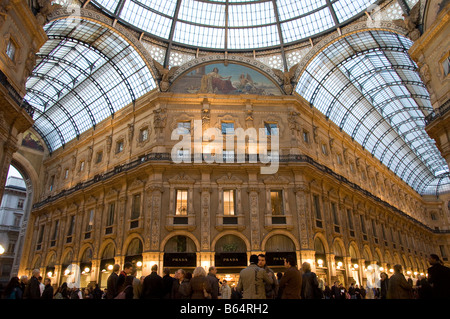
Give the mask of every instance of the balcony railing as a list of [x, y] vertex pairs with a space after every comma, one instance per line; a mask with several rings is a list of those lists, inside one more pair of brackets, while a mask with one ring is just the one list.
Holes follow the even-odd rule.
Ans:
[[34, 109], [28, 102], [24, 100], [21, 96], [9, 82], [6, 75], [0, 70], [0, 82], [3, 86], [8, 91], [8, 95], [12, 98], [17, 105], [22, 108], [32, 117], [33, 117], [34, 113]]

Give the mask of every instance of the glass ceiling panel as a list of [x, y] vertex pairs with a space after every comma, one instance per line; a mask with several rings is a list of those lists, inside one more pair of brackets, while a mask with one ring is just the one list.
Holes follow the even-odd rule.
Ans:
[[[270, 46], [283, 44], [278, 40], [270, 39], [266, 41], [260, 41], [267, 36], [276, 33], [267, 29], [277, 29], [281, 27], [282, 33], [281, 37], [285, 43], [298, 42], [326, 31], [336, 29], [364, 12], [368, 5], [375, 1], [363, 0], [354, 1], [346, 0], [336, 0], [332, 1], [322, 0], [228, 0], [171, 0], [167, 1], [153, 0], [125, 0], [121, 1], [103, 0], [92, 0], [91, 3], [98, 7], [113, 18], [116, 18], [137, 29], [167, 41], [173, 41], [180, 45], [210, 48], [221, 50], [248, 50], [260, 48], [268, 42]], [[222, 37], [213, 41], [199, 38], [206, 36]], [[242, 34], [257, 38], [256, 40], [248, 39], [240, 41]], [[339, 21], [334, 20], [330, 9], [336, 12]], [[183, 37], [182, 31], [187, 31], [187, 37]], [[251, 30], [240, 30], [253, 27], [259, 28]], [[238, 38], [230, 40], [231, 34]], [[176, 30], [171, 38], [171, 30]], [[225, 47], [229, 42], [234, 45]], [[224, 40], [228, 33], [228, 42]], [[240, 31], [232, 31], [235, 27]]]
[[96, 126], [96, 124], [110, 116], [143, 94], [155, 88], [156, 85], [145, 63], [133, 47], [118, 35], [94, 22], [80, 19], [77, 26], [69, 25], [63, 20], [56, 20], [44, 26], [49, 39], [38, 54], [37, 64], [26, 84], [27, 92], [25, 98], [37, 111], [34, 115], [35, 122], [34, 126], [41, 134], [51, 152], [62, 146], [85, 131]]
[[[425, 131], [424, 115], [432, 109], [427, 92], [417, 73], [417, 67], [408, 56], [406, 44], [412, 45], [410, 41], [403, 41], [402, 37], [385, 31], [369, 31], [350, 35], [332, 44], [316, 56], [303, 73], [299, 80], [296, 91], [339, 126], [365, 148], [418, 192], [422, 194], [433, 180], [449, 174], [447, 164], [436, 147], [434, 142]], [[426, 183], [421, 183], [424, 177], [431, 176]]]

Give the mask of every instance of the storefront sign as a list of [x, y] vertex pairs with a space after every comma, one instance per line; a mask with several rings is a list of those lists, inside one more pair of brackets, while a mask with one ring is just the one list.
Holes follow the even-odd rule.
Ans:
[[164, 256], [164, 266], [169, 267], [195, 267], [196, 265], [196, 253], [165, 253]]
[[296, 257], [296, 253], [294, 252], [268, 252], [264, 255], [266, 255], [266, 264], [269, 266], [284, 266], [284, 260], [288, 257], [292, 255], [295, 259]]
[[220, 267], [228, 267], [243, 266], [247, 266], [248, 263], [247, 258], [247, 254], [245, 253], [216, 253], [215, 256], [215, 266]]

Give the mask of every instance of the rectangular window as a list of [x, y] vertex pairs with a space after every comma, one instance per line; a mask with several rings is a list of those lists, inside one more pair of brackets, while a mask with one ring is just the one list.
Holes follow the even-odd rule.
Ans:
[[115, 204], [113, 201], [111, 204], [110, 202], [108, 209], [108, 213], [107, 217], [106, 226], [112, 226], [114, 224], [115, 214]]
[[16, 227], [20, 227], [21, 217], [21, 215], [19, 214], [14, 214], [14, 226]]
[[321, 144], [321, 149], [323, 154], [326, 155], [328, 154], [327, 150], [327, 146], [325, 144]]
[[223, 135], [230, 134], [234, 134], [234, 123], [232, 122], [222, 122], [221, 125], [221, 130]]
[[17, 50], [15, 43], [10, 39], [7, 44], [6, 50], [6, 54], [13, 62], [15, 58], [16, 48]]
[[309, 144], [310, 139], [309, 136], [309, 132], [305, 131], [303, 131], [303, 141], [308, 144]]
[[366, 229], [363, 215], [360, 215], [361, 230], [363, 234], [366, 234]]
[[65, 169], [65, 172], [64, 179], [67, 179], [69, 174], [69, 169]]
[[275, 190], [277, 191], [272, 191], [270, 192], [271, 200], [271, 211], [272, 215], [282, 215], [284, 214], [283, 209], [282, 190]]
[[96, 162], [96, 163], [100, 163], [102, 161], [103, 155], [103, 151], [99, 151], [98, 153], [97, 151]]
[[139, 137], [139, 141], [142, 142], [147, 141], [148, 139], [148, 134], [149, 136], [148, 131], [149, 133], [148, 128], [149, 127], [145, 127], [140, 130]]
[[75, 223], [75, 215], [74, 215], [72, 216], [71, 217], [71, 218], [68, 230], [67, 236], [72, 236], [73, 234]]
[[24, 205], [24, 199], [19, 199], [18, 201], [17, 208], [22, 209], [23, 209]]
[[53, 241], [56, 240], [58, 232], [59, 224], [59, 220], [56, 220], [55, 223], [52, 236], [51, 240]]
[[177, 190], [176, 193], [176, 215], [187, 215], [187, 201], [188, 191], [186, 190]]
[[320, 203], [319, 196], [317, 195], [313, 195], [314, 207], [316, 219], [320, 220], [322, 219], [321, 216]]
[[442, 257], [443, 260], [446, 261], [448, 260], [447, 253], [446, 255], [445, 247], [443, 245], [439, 245], [440, 253]]
[[378, 237], [376, 227], [375, 220], [372, 219], [372, 228], [374, 237]]
[[79, 171], [82, 172], [84, 170], [85, 162], [83, 161], [80, 162], [80, 167]]
[[233, 190], [224, 190], [223, 193], [224, 213], [225, 216], [234, 216], [235, 214], [235, 191]]
[[337, 159], [337, 163], [340, 165], [342, 165], [342, 160], [340, 154], [338, 154], [336, 155]]
[[265, 122], [264, 125], [266, 133], [266, 135], [270, 136], [271, 135], [279, 135], [277, 123], [269, 123]]
[[444, 77], [446, 77], [450, 72], [450, 54], [442, 63], [444, 73]]
[[88, 218], [88, 222], [86, 226], [86, 232], [88, 232], [92, 230], [93, 229], [94, 217], [94, 209], [91, 209], [88, 214], [89, 214]]
[[177, 126], [178, 134], [182, 135], [189, 134], [190, 134], [191, 130], [191, 122], [189, 121], [181, 121], [183, 122], [178, 122], [178, 128]]
[[41, 245], [43, 241], [44, 232], [45, 228], [45, 225], [41, 225], [38, 238], [37, 244], [37, 248], [36, 248], [37, 250], [41, 249]]
[[349, 209], [347, 209], [348, 225], [350, 230], [354, 230], [353, 221], [352, 211]]
[[333, 220], [335, 225], [339, 225], [339, 220], [338, 211], [335, 203], [332, 202], [331, 205], [332, 212], [333, 216]]
[[116, 142], [116, 154], [122, 152], [124, 148], [124, 141], [122, 140], [120, 140]]
[[141, 209], [141, 194], [136, 194], [133, 196], [132, 205], [131, 220], [137, 219], [140, 217]]
[[50, 179], [50, 183], [49, 190], [52, 191], [54, 186], [55, 179], [55, 175], [52, 175]]
[[381, 224], [382, 230], [383, 239], [386, 240], [387, 239], [386, 236], [385, 228], [384, 224]]

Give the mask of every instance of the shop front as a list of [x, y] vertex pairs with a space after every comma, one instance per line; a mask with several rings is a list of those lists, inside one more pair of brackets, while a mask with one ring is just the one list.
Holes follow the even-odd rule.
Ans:
[[248, 263], [247, 247], [244, 241], [240, 238], [234, 235], [225, 235], [219, 239], [215, 245], [215, 250], [214, 263], [217, 270], [217, 276], [222, 283], [224, 279], [226, 279], [231, 288], [238, 284], [239, 274], [241, 270], [247, 267]]
[[115, 250], [114, 246], [111, 242], [103, 251], [100, 262], [99, 283], [99, 287], [104, 290], [107, 286], [107, 280], [110, 275], [112, 272], [115, 261], [114, 257], [115, 255]]
[[279, 272], [283, 273], [286, 271], [285, 262], [284, 264], [285, 259], [291, 256], [297, 259], [295, 245], [292, 240], [288, 237], [284, 235], [275, 235], [269, 238], [265, 246], [266, 265], [271, 268], [276, 275]]
[[84, 288], [88, 286], [91, 281], [92, 261], [92, 251], [90, 248], [86, 248], [80, 260], [80, 273], [81, 271], [80, 278], [80, 288]]
[[126, 262], [130, 262], [137, 271], [135, 276], [139, 279], [142, 275], [143, 255], [142, 257], [143, 247], [142, 241], [138, 238], [134, 238], [129, 244], [127, 249], [126, 254], [124, 261], [126, 264]]
[[182, 269], [188, 272], [192, 273], [197, 265], [197, 260], [196, 247], [194, 242], [189, 237], [181, 235], [177, 235], [169, 239], [164, 248], [163, 265], [164, 268], [169, 268], [171, 274], [175, 273], [178, 269]]

